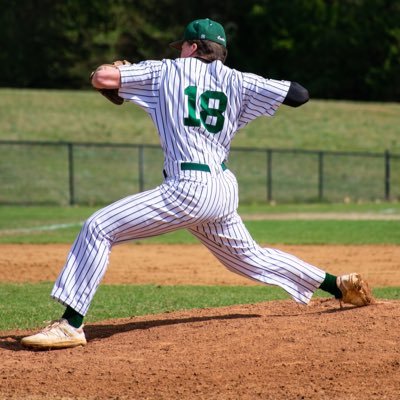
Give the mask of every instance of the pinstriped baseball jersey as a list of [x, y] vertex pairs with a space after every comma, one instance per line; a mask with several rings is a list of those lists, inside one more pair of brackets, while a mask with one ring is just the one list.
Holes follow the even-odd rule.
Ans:
[[231, 142], [237, 131], [252, 120], [261, 115], [272, 116], [284, 99], [291, 82], [266, 79], [253, 74], [240, 72], [229, 68], [219, 61], [207, 63], [195, 58], [181, 58], [176, 60], [148, 61], [133, 65], [120, 67], [121, 83], [120, 96], [141, 106], [148, 112], [157, 127], [165, 157], [166, 164], [176, 161], [194, 161], [207, 164], [219, 164], [228, 158]]
[[164, 167], [166, 177], [161, 185], [151, 190], [126, 197], [98, 211], [87, 220], [72, 247], [64, 267], [55, 283], [52, 293], [53, 298], [75, 310], [82, 315], [86, 314], [98, 286], [107, 269], [110, 251], [114, 245], [181, 229], [186, 229], [195, 236], [231, 271], [262, 283], [279, 286], [292, 296], [296, 302], [307, 304], [326, 276], [324, 271], [280, 250], [260, 247], [252, 238], [237, 212], [238, 202], [238, 187], [235, 175], [221, 164], [228, 158], [231, 141], [238, 130], [259, 115], [273, 115], [284, 99], [291, 82], [272, 80], [230, 69], [218, 61], [207, 63], [192, 57], [174, 60], [148, 61], [133, 65], [120, 67], [121, 75], [120, 95], [144, 108], [150, 115], [157, 128], [165, 158]]

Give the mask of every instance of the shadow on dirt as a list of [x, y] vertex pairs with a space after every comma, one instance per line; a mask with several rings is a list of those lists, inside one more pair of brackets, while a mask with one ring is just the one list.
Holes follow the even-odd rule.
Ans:
[[161, 326], [166, 326], [180, 324], [188, 324], [216, 320], [246, 319], [249, 318], [258, 318], [262, 316], [258, 314], [229, 314], [225, 315], [211, 316], [168, 319], [144, 321], [134, 321], [123, 324], [99, 325], [90, 325], [85, 328], [86, 336], [88, 340], [100, 339], [107, 338], [115, 334], [122, 333], [134, 330], [139, 330], [148, 329]]
[[[105, 324], [93, 325], [85, 325], [85, 331], [86, 337], [88, 341], [102, 339], [110, 337], [116, 334], [137, 330], [141, 330], [164, 326], [182, 324], [188, 324], [216, 320], [228, 320], [239, 319], [258, 318], [262, 316], [258, 314], [228, 314], [226, 315], [209, 316], [199, 317], [178, 318], [170, 319], [161, 319], [146, 321], [134, 321], [126, 323]], [[22, 351], [31, 350], [26, 348], [20, 344], [20, 340], [29, 333], [14, 335], [11, 333], [8, 335], [0, 336], [0, 348], [12, 351]], [[43, 351], [41, 350], [32, 350], [33, 351]]]

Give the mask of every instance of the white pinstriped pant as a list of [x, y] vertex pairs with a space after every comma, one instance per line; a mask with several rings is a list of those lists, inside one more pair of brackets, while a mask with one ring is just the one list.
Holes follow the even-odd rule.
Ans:
[[166, 179], [163, 184], [154, 189], [124, 198], [96, 212], [87, 220], [72, 247], [64, 267], [55, 283], [51, 296], [62, 304], [69, 306], [82, 315], [86, 314], [98, 286], [106, 271], [112, 246], [124, 242], [154, 236], [184, 228], [188, 230], [194, 235], [230, 270], [246, 277], [266, 284], [279, 286], [292, 296], [294, 300], [300, 303], [307, 304], [326, 276], [324, 271], [301, 260], [294, 256], [275, 249], [259, 247], [253, 240], [236, 211], [238, 204], [238, 190], [236, 178], [229, 170], [223, 172], [216, 169], [211, 172], [185, 171]]

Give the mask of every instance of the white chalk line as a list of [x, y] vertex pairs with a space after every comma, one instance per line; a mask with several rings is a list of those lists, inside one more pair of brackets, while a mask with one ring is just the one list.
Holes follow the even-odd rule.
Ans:
[[46, 231], [53, 231], [61, 229], [64, 229], [72, 227], [79, 227], [83, 225], [83, 222], [73, 222], [75, 223], [56, 224], [40, 226], [26, 228], [6, 229], [0, 229], [0, 236], [11, 235], [21, 234], [26, 233], [32, 233]]

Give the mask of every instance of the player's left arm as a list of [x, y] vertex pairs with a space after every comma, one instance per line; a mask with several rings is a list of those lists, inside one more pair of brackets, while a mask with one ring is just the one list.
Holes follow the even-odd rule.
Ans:
[[121, 75], [119, 70], [116, 65], [108, 64], [104, 64], [97, 68], [92, 75], [91, 82], [94, 88], [99, 89], [116, 89], [120, 88], [121, 84]]
[[296, 82], [291, 82], [288, 92], [283, 102], [283, 104], [293, 107], [297, 107], [305, 103], [309, 100], [309, 94], [308, 90], [298, 83]]

